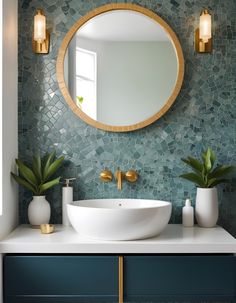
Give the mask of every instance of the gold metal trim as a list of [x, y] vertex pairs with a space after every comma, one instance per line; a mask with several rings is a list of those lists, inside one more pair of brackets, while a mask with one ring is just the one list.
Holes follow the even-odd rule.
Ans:
[[39, 54], [47, 54], [49, 53], [50, 39], [50, 35], [48, 31], [46, 31], [46, 39], [42, 42], [44, 43], [40, 43], [34, 40], [33, 36], [32, 39], [32, 46], [34, 53]]
[[126, 180], [132, 183], [136, 182], [138, 178], [138, 173], [134, 170], [130, 170], [126, 172], [125, 175]]
[[199, 34], [199, 29], [198, 27], [195, 31], [195, 51], [199, 53], [211, 53], [213, 48], [212, 42], [212, 38], [209, 39], [208, 42], [205, 43], [200, 39]]
[[118, 190], [122, 190], [122, 185], [123, 179], [125, 179], [129, 182], [133, 183], [137, 181], [138, 177], [138, 173], [134, 170], [130, 170], [125, 173], [122, 172], [118, 166], [116, 173], [115, 171], [115, 178], [117, 181], [117, 188]]
[[[201, 38], [200, 40], [200, 34], [199, 29], [198, 27], [195, 31], [195, 51], [199, 53], [211, 53], [212, 51], [212, 38], [209, 39], [208, 42], [203, 42]], [[205, 14], [209, 14], [210, 15], [209, 11], [206, 9], [205, 9], [201, 12], [201, 16]]]
[[122, 171], [121, 171], [119, 167], [118, 166], [116, 173], [115, 172], [115, 177], [117, 181], [117, 189], [120, 190], [122, 189], [122, 182], [124, 175]]
[[105, 170], [100, 173], [100, 178], [102, 182], [111, 182], [113, 177], [112, 174], [113, 173], [109, 170]]
[[42, 224], [40, 225], [41, 233], [44, 234], [49, 234], [54, 232], [55, 226], [52, 224]]
[[[159, 119], [166, 113], [174, 102], [181, 88], [184, 75], [184, 59], [182, 49], [179, 41], [176, 35], [170, 26], [159, 16], [150, 10], [135, 4], [127, 3], [112, 3], [97, 8], [89, 12], [89, 13], [82, 17], [73, 25], [64, 38], [58, 53], [56, 68], [57, 80], [63, 96], [71, 109], [76, 115], [80, 117], [83, 121], [92, 126], [103, 130], [115, 132], [124, 132], [137, 130], [147, 126]], [[135, 11], [143, 14], [151, 18], [162, 26], [167, 33], [175, 49], [178, 62], [178, 75], [175, 86], [170, 97], [168, 99], [163, 107], [156, 113], [148, 119], [136, 124], [127, 126], [111, 126], [94, 120], [85, 114], [75, 103], [72, 99], [67, 88], [64, 77], [64, 60], [67, 48], [76, 31], [81, 27], [89, 20], [94, 17], [106, 12], [121, 9]]]
[[119, 303], [123, 303], [124, 293], [123, 284], [124, 286], [124, 271], [123, 260], [123, 256], [119, 256]]

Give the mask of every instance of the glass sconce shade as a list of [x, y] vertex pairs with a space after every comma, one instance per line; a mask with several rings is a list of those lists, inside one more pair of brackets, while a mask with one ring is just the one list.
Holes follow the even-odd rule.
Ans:
[[38, 10], [36, 15], [34, 17], [34, 40], [38, 42], [39, 43], [43, 43], [43, 42], [46, 38], [46, 18], [43, 14], [41, 10]]
[[200, 17], [199, 30], [199, 36], [201, 40], [205, 43], [207, 43], [212, 36], [211, 31], [211, 16], [208, 12], [207, 10], [204, 10], [201, 15]]

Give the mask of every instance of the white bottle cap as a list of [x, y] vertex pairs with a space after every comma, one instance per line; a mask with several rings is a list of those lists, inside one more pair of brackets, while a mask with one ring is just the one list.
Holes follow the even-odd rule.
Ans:
[[185, 204], [185, 206], [189, 207], [190, 205], [191, 207], [191, 200], [190, 199], [186, 199]]

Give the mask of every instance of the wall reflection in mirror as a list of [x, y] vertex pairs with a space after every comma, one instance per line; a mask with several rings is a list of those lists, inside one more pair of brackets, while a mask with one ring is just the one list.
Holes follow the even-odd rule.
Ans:
[[92, 18], [77, 30], [70, 42], [67, 49], [64, 62], [64, 78], [71, 97], [78, 107], [87, 115], [94, 120], [112, 126], [126, 126], [136, 124], [149, 118], [160, 111], [170, 97], [175, 87], [179, 70], [179, 64], [174, 45], [166, 30], [154, 20], [145, 15], [135, 11], [127, 10], [116, 10], [103, 13]]

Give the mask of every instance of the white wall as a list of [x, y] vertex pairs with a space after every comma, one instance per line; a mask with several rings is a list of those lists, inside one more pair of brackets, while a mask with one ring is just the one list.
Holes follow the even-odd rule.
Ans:
[[18, 21], [18, 0], [1, 0], [3, 5], [3, 63], [3, 80], [2, 101], [3, 108], [2, 117], [3, 137], [2, 172], [3, 180], [2, 184], [3, 188], [2, 194], [2, 214], [0, 217], [0, 239], [10, 232], [17, 225], [18, 211], [18, 196], [17, 187], [13, 180], [10, 177], [10, 171], [15, 168], [14, 161], [18, 153], [18, 129], [17, 131], [18, 121], [17, 115], [18, 103], [17, 89], [18, 83], [18, 46], [17, 48], [18, 41], [17, 37], [18, 33], [17, 25]]

